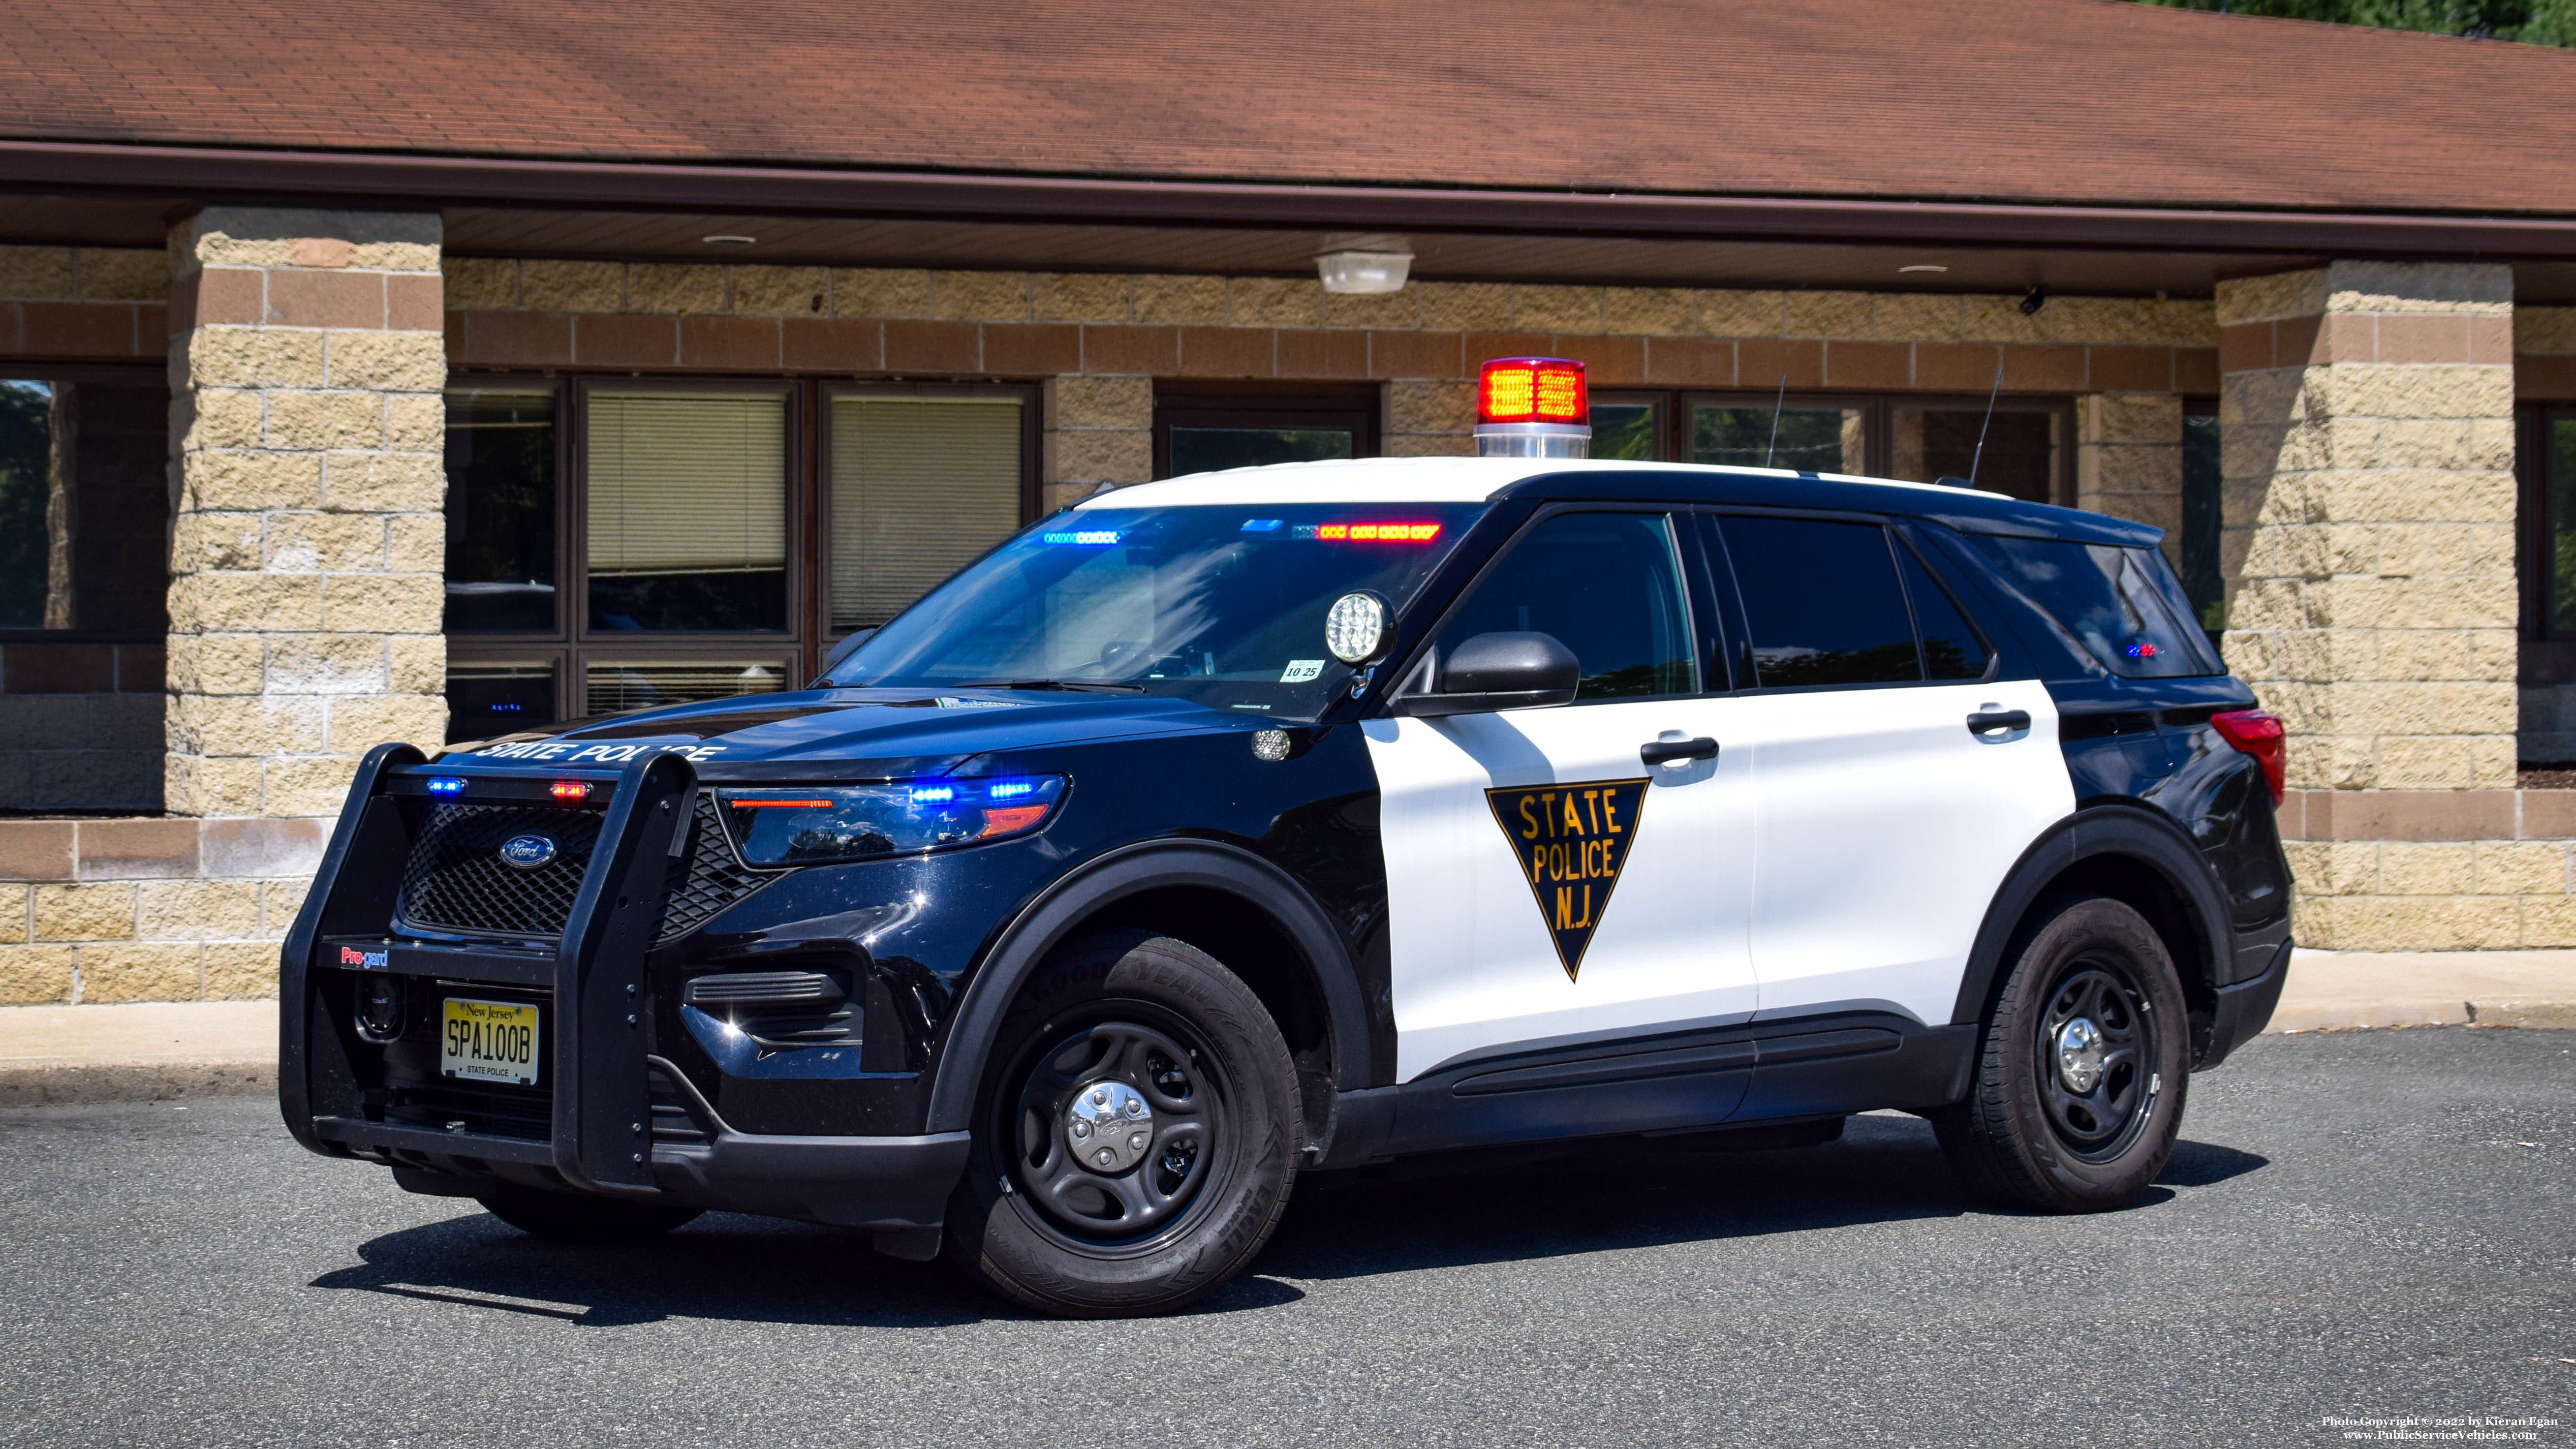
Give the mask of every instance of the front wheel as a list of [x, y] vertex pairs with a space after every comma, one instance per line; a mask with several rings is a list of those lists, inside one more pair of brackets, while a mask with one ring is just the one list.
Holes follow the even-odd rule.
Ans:
[[2160, 937], [2136, 909], [2109, 897], [2086, 896], [2067, 901], [2025, 941], [1984, 1023], [1975, 1079], [1967, 1099], [1931, 1115], [1938, 1139], [1953, 1170], [1977, 1195], [2003, 1205], [2063, 1213], [2100, 1211], [2126, 1206], [2142, 1193], [2166, 1163], [2177, 1139], [2188, 1079], [2186, 1006], [2174, 965]]
[[1170, 1311], [1222, 1285], [1251, 1260], [1268, 1238], [1288, 1198], [1302, 1129], [1295, 1070], [1283, 1038], [1254, 992], [1222, 965], [1185, 942], [1140, 931], [1099, 933], [1068, 944], [1042, 965], [1004, 1021], [981, 1089], [967, 1171], [951, 1202], [945, 1238], [953, 1261], [986, 1286], [1040, 1311], [1069, 1316], [1125, 1316]]

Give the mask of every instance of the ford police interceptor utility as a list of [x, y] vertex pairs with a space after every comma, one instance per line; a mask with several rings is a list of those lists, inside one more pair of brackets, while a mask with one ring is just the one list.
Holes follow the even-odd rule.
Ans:
[[2279, 726], [2213, 655], [2147, 527], [1962, 488], [1778, 471], [1585, 460], [1580, 368], [1529, 358], [1485, 367], [1478, 458], [1299, 463], [1183, 478], [1101, 494], [1020, 532], [841, 657], [807, 691], [675, 706], [458, 748], [434, 760], [396, 744], [367, 755], [283, 958], [282, 1110], [307, 1148], [385, 1164], [403, 1189], [468, 1197], [541, 1238], [635, 1239], [720, 1208], [861, 1228], [898, 1257], [938, 1255], [1027, 1306], [1091, 1316], [1168, 1310], [1224, 1283], [1264, 1246], [1297, 1177], [1466, 1147], [1761, 1127], [1761, 1142], [1830, 1140], [1848, 1113], [1895, 1107], [1928, 1116], [1957, 1175], [1989, 1201], [2070, 1213], [2132, 1202], [2173, 1149], [2192, 1070], [2215, 1065], [2269, 1018], [2291, 954]]

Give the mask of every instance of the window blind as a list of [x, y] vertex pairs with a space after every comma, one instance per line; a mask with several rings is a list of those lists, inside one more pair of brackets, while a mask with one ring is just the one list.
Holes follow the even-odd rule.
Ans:
[[835, 629], [878, 626], [1020, 526], [1022, 492], [1022, 402], [1008, 397], [931, 398], [854, 396], [835, 399], [831, 409], [831, 614]]
[[587, 528], [590, 573], [598, 575], [730, 572], [783, 569], [786, 555], [786, 400], [776, 395], [601, 392], [588, 395]]

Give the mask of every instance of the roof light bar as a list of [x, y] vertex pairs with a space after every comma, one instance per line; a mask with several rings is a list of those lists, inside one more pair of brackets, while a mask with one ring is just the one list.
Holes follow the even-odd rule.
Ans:
[[1590, 434], [1585, 365], [1566, 359], [1523, 357], [1490, 360], [1482, 364], [1478, 385], [1476, 439], [1478, 456], [1586, 458]]

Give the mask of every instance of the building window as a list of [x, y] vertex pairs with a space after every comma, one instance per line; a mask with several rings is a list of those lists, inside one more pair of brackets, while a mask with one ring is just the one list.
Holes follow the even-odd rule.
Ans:
[[167, 386], [152, 375], [103, 370], [0, 377], [0, 630], [158, 641], [166, 632], [168, 492]]
[[447, 410], [445, 628], [450, 632], [552, 632], [556, 630], [558, 445], [553, 391], [466, 389], [450, 393]]
[[1156, 478], [1266, 464], [1371, 457], [1378, 454], [1378, 401], [1376, 391], [1282, 393], [1243, 389], [1217, 389], [1167, 383], [1157, 390], [1154, 433]]
[[2222, 551], [2223, 523], [2220, 429], [2215, 399], [2185, 399], [2183, 419], [2181, 573], [2186, 592], [2200, 624], [2215, 646], [2225, 626], [2225, 581]]
[[449, 392], [447, 629], [451, 742], [639, 708], [795, 688], [811, 677], [838, 634], [881, 622], [1035, 515], [1034, 391], [1026, 386], [866, 387], [803, 379], [747, 382], [460, 377]]
[[600, 389], [586, 394], [585, 545], [589, 623], [592, 631], [769, 631], [787, 628], [788, 399], [784, 394], [615, 391]]
[[1845, 397], [1797, 394], [1719, 395], [1622, 391], [1595, 394], [1592, 456], [1641, 461], [1680, 460], [1709, 465], [1871, 475], [1927, 482], [1975, 475], [1977, 486], [2038, 502], [2067, 503], [2072, 501], [2071, 404], [2062, 398], [2000, 398], [1989, 422], [1985, 398]]
[[880, 626], [933, 587], [1017, 530], [1032, 511], [1026, 462], [1028, 410], [1022, 397], [988, 392], [933, 394], [872, 390], [835, 394], [827, 412], [829, 568], [829, 625], [833, 632]]
[[[2523, 496], [2520, 512], [2525, 632], [2530, 639], [2576, 645], [2576, 406], [2551, 405], [2522, 408], [2517, 454]], [[2576, 668], [2549, 667], [2546, 681], [2526, 678], [2525, 682], [2576, 682]], [[2570, 648], [2567, 664], [2576, 667], [2576, 648]], [[2526, 676], [2534, 661], [2526, 650]], [[2553, 661], [2559, 651], [2545, 651]]]

